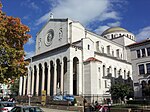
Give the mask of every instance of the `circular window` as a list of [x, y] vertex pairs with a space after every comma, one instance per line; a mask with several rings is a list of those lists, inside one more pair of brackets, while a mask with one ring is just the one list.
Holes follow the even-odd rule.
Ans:
[[54, 30], [50, 29], [47, 34], [45, 38], [45, 42], [46, 46], [48, 46], [52, 44], [52, 41], [54, 37]]

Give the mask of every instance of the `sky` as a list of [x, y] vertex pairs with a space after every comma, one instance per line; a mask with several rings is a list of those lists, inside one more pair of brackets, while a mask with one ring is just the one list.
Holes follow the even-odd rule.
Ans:
[[111, 27], [119, 26], [120, 27], [124, 28], [135, 35], [138, 42], [148, 38], [150, 38], [150, 0], [1, 0], [3, 6], [2, 10], [9, 16], [17, 17], [21, 19], [22, 23], [26, 25], [30, 28], [30, 32], [28, 33], [33, 37], [29, 39], [29, 41], [24, 45], [24, 49], [26, 53], [26, 58], [28, 58], [34, 55], [35, 51], [36, 35], [38, 32], [42, 27], [49, 19], [50, 18], [50, 14], [53, 13], [54, 18], [68, 18], [74, 21], [78, 21], [87, 29], [95, 33], [100, 34], [105, 30]]

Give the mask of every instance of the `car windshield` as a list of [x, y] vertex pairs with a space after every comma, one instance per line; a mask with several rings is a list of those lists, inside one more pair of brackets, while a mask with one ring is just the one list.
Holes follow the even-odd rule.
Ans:
[[4, 107], [14, 107], [16, 105], [13, 103], [2, 103], [1, 105]]
[[[38, 107], [14, 107], [10, 112], [45, 112], [43, 110]], [[21, 111], [21, 110], [22, 110], [23, 111]]]
[[21, 108], [19, 107], [15, 107], [9, 112], [21, 112]]

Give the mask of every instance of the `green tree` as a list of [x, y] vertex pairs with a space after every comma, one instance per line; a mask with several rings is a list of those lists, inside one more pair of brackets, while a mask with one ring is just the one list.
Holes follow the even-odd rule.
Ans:
[[144, 96], [149, 97], [150, 97], [150, 84], [146, 84], [143, 88], [143, 90]]
[[25, 54], [23, 46], [28, 40], [31, 36], [28, 34], [29, 30], [29, 29], [26, 25], [22, 24], [19, 18], [15, 18], [11, 16], [7, 16], [2, 10], [2, 5], [0, 2], [0, 83], [8, 83], [8, 79], [12, 79], [11, 80], [15, 79], [21, 75], [25, 75], [27, 70], [26, 70], [25, 66], [29, 63], [27, 62], [25, 62], [24, 59]]
[[128, 86], [127, 84], [121, 83], [115, 83], [117, 84], [113, 84], [110, 89], [110, 92], [112, 96], [112, 98], [118, 100], [120, 97], [121, 99], [122, 100], [123, 100], [125, 96], [130, 96], [130, 95], [133, 91], [132, 87]]

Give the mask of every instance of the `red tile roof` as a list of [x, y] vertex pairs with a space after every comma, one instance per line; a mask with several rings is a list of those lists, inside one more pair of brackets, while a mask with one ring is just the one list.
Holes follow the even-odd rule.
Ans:
[[92, 61], [96, 61], [103, 62], [93, 57], [91, 57], [86, 60], [84, 61], [87, 62]]

